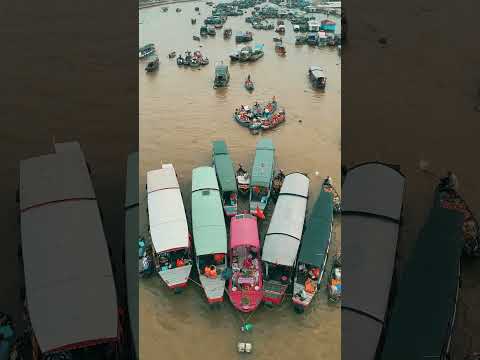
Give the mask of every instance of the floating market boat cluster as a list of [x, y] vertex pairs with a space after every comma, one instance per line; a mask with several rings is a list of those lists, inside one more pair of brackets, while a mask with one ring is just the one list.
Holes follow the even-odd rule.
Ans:
[[[307, 222], [307, 231], [304, 232], [310, 181], [307, 175], [297, 172], [284, 175], [281, 170], [275, 177], [276, 167], [275, 147], [271, 139], [261, 139], [257, 144], [251, 175], [240, 165], [236, 172], [226, 144], [222, 139], [212, 142], [212, 166], [203, 166], [193, 169], [191, 193], [193, 239], [189, 235], [185, 212], [177, 178], [173, 165], [165, 163], [160, 169], [147, 172], [148, 211], [153, 252], [145, 251], [145, 242], [141, 247], [140, 258], [153, 257], [156, 273], [170, 289], [178, 290], [186, 286], [194, 262], [207, 302], [211, 304], [224, 302], [224, 292], [238, 311], [248, 313], [258, 308], [263, 302], [269, 305], [280, 304], [286, 295], [287, 289], [293, 282], [294, 294], [292, 301], [295, 309], [302, 310], [311, 304], [324, 274], [333, 231], [334, 198], [335, 194], [330, 177], [325, 180], [320, 194], [315, 203], [313, 212]], [[258, 223], [266, 219], [265, 212], [274, 189], [274, 179], [278, 180], [278, 196], [262, 247], [260, 239]], [[338, 300], [341, 292], [341, 264], [336, 262], [330, 273], [329, 283], [334, 291], [328, 295]], [[238, 195], [249, 195], [249, 211], [241, 212], [238, 208]], [[192, 258], [192, 245], [196, 256]]]
[[286, 114], [284, 109], [279, 110], [278, 104], [275, 97], [265, 105], [263, 105], [257, 102], [251, 107], [247, 105], [241, 105], [240, 108], [236, 109], [233, 116], [234, 120], [242, 126], [248, 128], [253, 131], [264, 130], [268, 130], [274, 128], [282, 123], [286, 120]]

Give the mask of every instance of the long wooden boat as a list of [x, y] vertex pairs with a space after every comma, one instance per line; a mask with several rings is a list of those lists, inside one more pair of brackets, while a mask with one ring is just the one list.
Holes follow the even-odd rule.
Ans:
[[332, 237], [333, 223], [333, 194], [328, 186], [324, 183], [306, 226], [298, 257], [294, 282], [292, 299], [296, 309], [300, 312], [310, 305], [320, 286], [324, 273], [331, 241]]
[[298, 173], [292, 173], [285, 177], [264, 241], [262, 255], [262, 260], [264, 264], [264, 302], [270, 304], [280, 304], [292, 279], [294, 272], [297, 253], [301, 242], [304, 224], [310, 181], [306, 175]]
[[226, 228], [218, 183], [216, 177], [215, 171], [213, 167], [199, 167], [192, 170], [192, 217], [193, 235], [196, 257], [196, 262], [200, 280], [202, 286], [207, 299], [209, 303], [223, 302], [223, 297], [225, 285], [225, 281], [222, 274], [226, 267], [227, 239]]
[[108, 350], [119, 356], [119, 331], [122, 327], [120, 320], [116, 291], [108, 244], [105, 238], [101, 214], [84, 155], [79, 142], [54, 143], [55, 153], [20, 161], [19, 203], [21, 226], [21, 256], [25, 279], [26, 317], [31, 325], [32, 359], [44, 359], [62, 351], [72, 358], [82, 357], [86, 349], [92, 358], [101, 358]]
[[250, 187], [250, 212], [254, 214], [257, 213], [257, 209], [263, 211], [266, 207], [270, 196], [275, 167], [275, 148], [271, 139], [261, 139], [256, 146], [256, 153], [251, 174]]
[[230, 232], [229, 257], [232, 275], [228, 283], [228, 294], [231, 302], [236, 309], [243, 312], [253, 312], [260, 304], [263, 297], [263, 290], [262, 267], [260, 256], [260, 242], [258, 233], [257, 220], [253, 215], [247, 214], [239, 214], [231, 219]]
[[154, 170], [147, 172], [147, 194], [149, 225], [154, 254], [155, 267], [161, 279], [171, 289], [186, 288], [192, 265], [191, 245], [184, 205], [175, 169], [172, 164], [163, 164], [161, 169]]
[[215, 69], [214, 88], [225, 87], [228, 85], [230, 79], [230, 75], [229, 71], [228, 66], [222, 63], [221, 63], [217, 65], [216, 65]]
[[213, 163], [216, 173], [217, 179], [219, 184], [221, 197], [224, 211], [227, 217], [233, 216], [237, 214], [238, 191], [233, 163], [230, 157], [227, 146], [223, 140], [213, 141]]
[[432, 358], [445, 360], [451, 358], [451, 343], [455, 322], [461, 275], [461, 261], [462, 249], [464, 241], [462, 231], [464, 219], [464, 214], [447, 205], [444, 197], [451, 198], [448, 190], [446, 195], [441, 188], [436, 187], [434, 203], [427, 221], [419, 235], [399, 282], [397, 294], [385, 332], [384, 339], [384, 345], [379, 360], [418, 359]]
[[327, 78], [326, 77], [324, 71], [321, 67], [317, 66], [310, 66], [308, 70], [308, 74], [313, 87], [320, 89], [325, 89], [326, 85]]
[[[357, 165], [347, 171], [342, 188], [342, 217], [343, 275], [342, 282], [345, 286], [345, 294], [342, 298], [342, 356], [349, 359], [370, 360], [375, 358], [387, 317], [390, 297], [394, 277], [395, 261], [400, 223], [402, 214], [405, 178], [395, 166], [377, 162], [372, 162]], [[366, 282], [373, 284], [365, 291]], [[409, 294], [413, 298], [417, 299], [416, 294]], [[403, 359], [414, 359], [407, 357]]]
[[139, 331], [138, 302], [139, 295], [138, 274], [138, 264], [137, 260], [142, 254], [139, 250], [139, 240], [138, 242], [139, 228], [138, 222], [139, 216], [139, 178], [138, 174], [139, 164], [139, 152], [129, 154], [127, 162], [126, 187], [126, 193], [124, 206], [125, 214], [125, 235], [124, 256], [125, 276], [127, 288], [127, 302], [129, 330], [129, 335], [132, 339], [133, 344], [132, 349], [134, 353], [130, 355], [135, 359], [138, 359], [139, 345], [139, 339], [138, 335]]

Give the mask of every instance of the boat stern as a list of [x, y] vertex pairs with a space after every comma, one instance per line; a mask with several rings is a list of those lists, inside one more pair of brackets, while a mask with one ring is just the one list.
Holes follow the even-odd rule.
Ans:
[[188, 281], [192, 266], [193, 265], [188, 265], [184, 266], [178, 267], [171, 269], [157, 271], [159, 275], [166, 285], [171, 289], [179, 288], [183, 288], [187, 286]]
[[214, 303], [223, 302], [223, 296], [225, 288], [225, 280], [220, 277], [220, 276], [215, 279], [211, 279], [204, 275], [200, 275], [200, 281], [205, 293], [208, 303]]
[[231, 288], [228, 293], [230, 300], [235, 308], [240, 311], [246, 313], [252, 312], [257, 309], [260, 305], [263, 299], [263, 289], [245, 292], [240, 290], [236, 290], [235, 288]]

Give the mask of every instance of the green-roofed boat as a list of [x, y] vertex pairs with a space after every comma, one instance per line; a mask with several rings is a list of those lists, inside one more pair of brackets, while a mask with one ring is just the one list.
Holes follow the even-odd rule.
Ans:
[[199, 167], [192, 170], [192, 219], [193, 237], [196, 256], [196, 261], [200, 282], [203, 288], [208, 301], [210, 303], [222, 302], [225, 285], [225, 281], [221, 275], [226, 266], [227, 240], [227, 235], [221, 200], [220, 193], [215, 171], [214, 167]]
[[428, 219], [417, 240], [400, 279], [398, 291], [385, 332], [385, 341], [379, 360], [429, 359], [450, 359], [452, 346], [451, 341], [455, 322], [461, 273], [460, 268], [463, 243], [463, 227], [464, 215], [463, 210], [451, 206], [452, 191], [437, 188], [433, 207]]
[[223, 64], [223, 62], [217, 65], [216, 65], [215, 69], [214, 88], [225, 87], [228, 85], [230, 79], [230, 75], [229, 70], [227, 65]]
[[235, 216], [237, 213], [237, 199], [238, 193], [235, 173], [232, 161], [229, 154], [227, 146], [223, 140], [213, 141], [213, 163], [216, 173], [220, 189], [221, 197], [224, 211], [227, 216]]
[[275, 165], [275, 149], [272, 140], [268, 139], [262, 139], [257, 143], [256, 152], [250, 183], [250, 213], [257, 214], [257, 208], [262, 211], [266, 208], [271, 192], [271, 188], [274, 175]]
[[318, 290], [324, 273], [332, 236], [334, 204], [333, 200], [334, 196], [329, 178], [324, 181], [319, 197], [318, 197], [306, 226], [301, 245], [298, 257], [294, 283], [293, 296], [292, 300], [297, 312], [303, 312], [304, 309], [309, 306]]

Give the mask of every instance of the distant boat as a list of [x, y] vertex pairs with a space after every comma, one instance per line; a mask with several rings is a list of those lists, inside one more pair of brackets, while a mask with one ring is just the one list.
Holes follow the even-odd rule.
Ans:
[[234, 50], [229, 56], [232, 62], [233, 61], [239, 61], [240, 57], [240, 50], [236, 49], [238, 50]]
[[253, 91], [255, 87], [253, 81], [251, 79], [247, 78], [245, 81], [245, 87], [247, 90], [248, 91]]
[[259, 44], [254, 47], [250, 56], [250, 61], [255, 61], [259, 59], [264, 56], [263, 45], [264, 44]]
[[167, 12], [168, 11], [168, 7], [163, 7], [162, 10], [163, 12]]
[[203, 36], [207, 36], [208, 34], [208, 27], [206, 26], [201, 26], [200, 31], [200, 35]]
[[176, 56], [176, 51], [173, 51], [169, 53], [168, 57], [171, 58], [175, 58]]
[[225, 286], [225, 281], [221, 273], [226, 269], [227, 235], [219, 188], [216, 177], [215, 171], [213, 167], [199, 167], [192, 170], [192, 225], [197, 267], [200, 282], [209, 303], [223, 302], [223, 297]]
[[325, 89], [327, 79], [324, 72], [322, 68], [317, 66], [310, 66], [308, 72], [310, 80], [315, 88], [321, 89]]
[[155, 45], [152, 43], [150, 43], [140, 48], [139, 49], [139, 57], [140, 59], [145, 58], [154, 53], [155, 53]]
[[236, 35], [236, 41], [237, 43], [241, 43], [248, 42], [253, 40], [253, 34], [250, 32], [248, 31], [244, 33], [240, 33]]
[[310, 180], [304, 174], [296, 173], [292, 173], [285, 177], [264, 241], [262, 253], [262, 259], [264, 267], [264, 302], [270, 304], [280, 304], [284, 297], [289, 286], [293, 273], [298, 250], [301, 243], [308, 197]]
[[228, 66], [222, 63], [216, 66], [215, 71], [214, 88], [222, 87], [226, 87], [228, 84], [230, 79], [230, 75], [229, 71]]
[[224, 39], [230, 39], [232, 35], [232, 29], [230, 28], [226, 29], [224, 31]]
[[155, 254], [155, 263], [158, 274], [163, 281], [170, 289], [174, 289], [186, 287], [193, 262], [192, 260], [190, 238], [188, 230], [188, 226], [182, 196], [174, 167], [170, 164], [164, 164], [161, 169], [151, 171], [147, 172], [147, 197], [149, 224], [153, 247]]
[[192, 25], [196, 24], [196, 19], [194, 18], [191, 19], [191, 23]]
[[199, 36], [195, 36], [194, 34], [193, 39], [193, 40], [198, 41], [200, 41], [200, 37]]
[[223, 140], [213, 141], [213, 163], [215, 170], [221, 193], [221, 197], [224, 210], [226, 216], [234, 216], [237, 212], [237, 205], [238, 191], [233, 163], [230, 157], [227, 146]]
[[177, 13], [183, 11], [179, 8], [176, 8], [176, 11]]
[[146, 65], [145, 71], [150, 72], [152, 72], [158, 70], [159, 66], [159, 60], [157, 56], [155, 56], [155, 58]]
[[252, 54], [252, 49], [250, 46], [246, 46], [241, 49], [240, 54], [239, 60], [242, 62], [244, 62], [249, 61]]
[[247, 214], [239, 214], [231, 219], [230, 230], [229, 257], [232, 270], [232, 275], [228, 283], [228, 293], [230, 300], [235, 308], [240, 311], [245, 313], [254, 311], [261, 303], [263, 295], [262, 263], [260, 257], [260, 243], [258, 231], [257, 220], [253, 215]]
[[282, 42], [276, 42], [275, 45], [275, 51], [280, 54], [283, 55], [287, 54], [286, 53], [286, 48], [283, 44]]
[[303, 312], [304, 309], [309, 306], [318, 290], [324, 274], [329, 250], [332, 237], [334, 205], [333, 200], [334, 195], [331, 189], [329, 182], [326, 180], [316, 201], [305, 230], [299, 252], [294, 279], [293, 296], [292, 300], [295, 306], [296, 312]]

